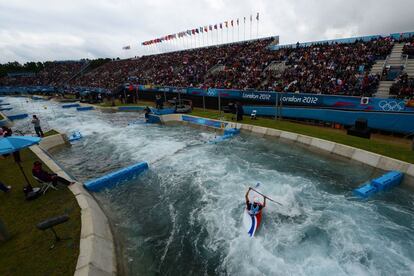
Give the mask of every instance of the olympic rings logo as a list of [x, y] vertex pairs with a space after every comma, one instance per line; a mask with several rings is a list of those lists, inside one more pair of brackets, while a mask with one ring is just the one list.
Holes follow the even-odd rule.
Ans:
[[383, 100], [378, 103], [380, 104], [378, 104], [381, 109], [381, 110], [386, 111], [399, 111], [404, 110], [405, 106], [404, 102], [402, 101], [399, 102], [395, 101], [389, 101]]
[[213, 97], [216, 96], [216, 91], [211, 89], [208, 89], [207, 94], [207, 96]]

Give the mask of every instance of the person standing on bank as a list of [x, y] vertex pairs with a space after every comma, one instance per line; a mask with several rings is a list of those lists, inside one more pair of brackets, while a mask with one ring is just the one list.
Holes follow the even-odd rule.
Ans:
[[42, 130], [40, 126], [40, 122], [39, 118], [35, 115], [33, 115], [33, 119], [32, 119], [31, 123], [34, 124], [34, 128], [36, 133], [38, 136], [39, 137], [43, 137], [44, 135]]

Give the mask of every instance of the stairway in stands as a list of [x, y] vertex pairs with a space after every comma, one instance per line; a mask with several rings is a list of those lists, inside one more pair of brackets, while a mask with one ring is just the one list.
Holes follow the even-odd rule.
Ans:
[[405, 70], [405, 74], [406, 72], [409, 78], [414, 78], [414, 59], [408, 59], [406, 65]]
[[[374, 74], [378, 73], [382, 76], [382, 72], [386, 66], [403, 66], [406, 60], [402, 58], [402, 51], [404, 44], [405, 43], [395, 43], [392, 50], [391, 54], [389, 55], [385, 61], [377, 61], [373, 66], [370, 74]], [[379, 86], [375, 95], [375, 97], [384, 98], [389, 98], [389, 92], [390, 88], [394, 82], [395, 81], [391, 81], [383, 80], [385, 81], [380, 81]]]

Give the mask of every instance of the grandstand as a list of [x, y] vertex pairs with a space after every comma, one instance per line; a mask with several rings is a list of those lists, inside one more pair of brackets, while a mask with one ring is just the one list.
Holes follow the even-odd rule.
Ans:
[[414, 38], [413, 33], [404, 33], [385, 36], [373, 36], [275, 46], [272, 37], [248, 41], [145, 56], [133, 59], [114, 60], [92, 69], [89, 61], [46, 62], [43, 70], [35, 74], [13, 74], [0, 78], [0, 86], [33, 86], [66, 87], [66, 91], [85, 86], [88, 90], [100, 88], [114, 92], [125, 83], [140, 85], [149, 85], [185, 88], [189, 87], [263, 91], [294, 92], [335, 95], [391, 97], [412, 98], [413, 91], [414, 62], [413, 58]]

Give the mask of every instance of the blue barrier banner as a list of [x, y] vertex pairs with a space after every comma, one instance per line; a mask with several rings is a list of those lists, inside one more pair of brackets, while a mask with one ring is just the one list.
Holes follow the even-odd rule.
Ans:
[[[374, 112], [376, 111], [370, 112], [354, 110], [348, 111], [342, 110], [300, 107], [283, 107], [279, 109], [278, 114], [285, 118], [306, 119], [310, 119], [338, 123], [349, 126], [354, 125], [356, 120], [360, 118], [366, 119], [370, 128], [395, 132], [408, 134], [414, 132], [414, 113], [408, 113]], [[250, 114], [255, 109], [258, 116], [275, 116], [277, 108], [268, 106], [267, 107], [261, 106], [244, 106], [243, 109], [245, 114]]]
[[242, 91], [241, 94], [241, 99], [248, 100], [254, 100], [262, 102], [272, 103], [276, 103], [276, 93], [274, 92], [266, 92], [246, 91]]
[[191, 87], [187, 88], [187, 93], [188, 95], [201, 96], [206, 96], [207, 92], [205, 89], [199, 88], [194, 88]]
[[182, 118], [183, 121], [189, 122], [195, 124], [201, 125], [214, 127], [219, 128], [224, 128], [226, 127], [228, 123], [221, 122], [219, 121], [215, 121], [207, 119], [196, 117], [189, 116], [183, 115]]
[[162, 87], [146, 86], [140, 85], [139, 90], [157, 92], [161, 91], [178, 93], [176, 92], [184, 93], [188, 95], [212, 97], [218, 97], [236, 100], [251, 100], [272, 105], [276, 105], [276, 96], [280, 104], [291, 106], [303, 106], [316, 107], [316, 106], [335, 109], [356, 110], [375, 111], [398, 112], [414, 112], [414, 107], [403, 100], [393, 99], [370, 98], [366, 98], [347, 96], [323, 95], [306, 93], [283, 93], [264, 91], [249, 91], [222, 89], [210, 88], [209, 89], [195, 88], [190, 87], [185, 89], [181, 88]]
[[311, 94], [307, 94], [289, 93], [284, 93], [280, 95], [280, 101], [282, 104], [293, 105], [318, 106], [322, 106], [323, 104], [323, 96]]

